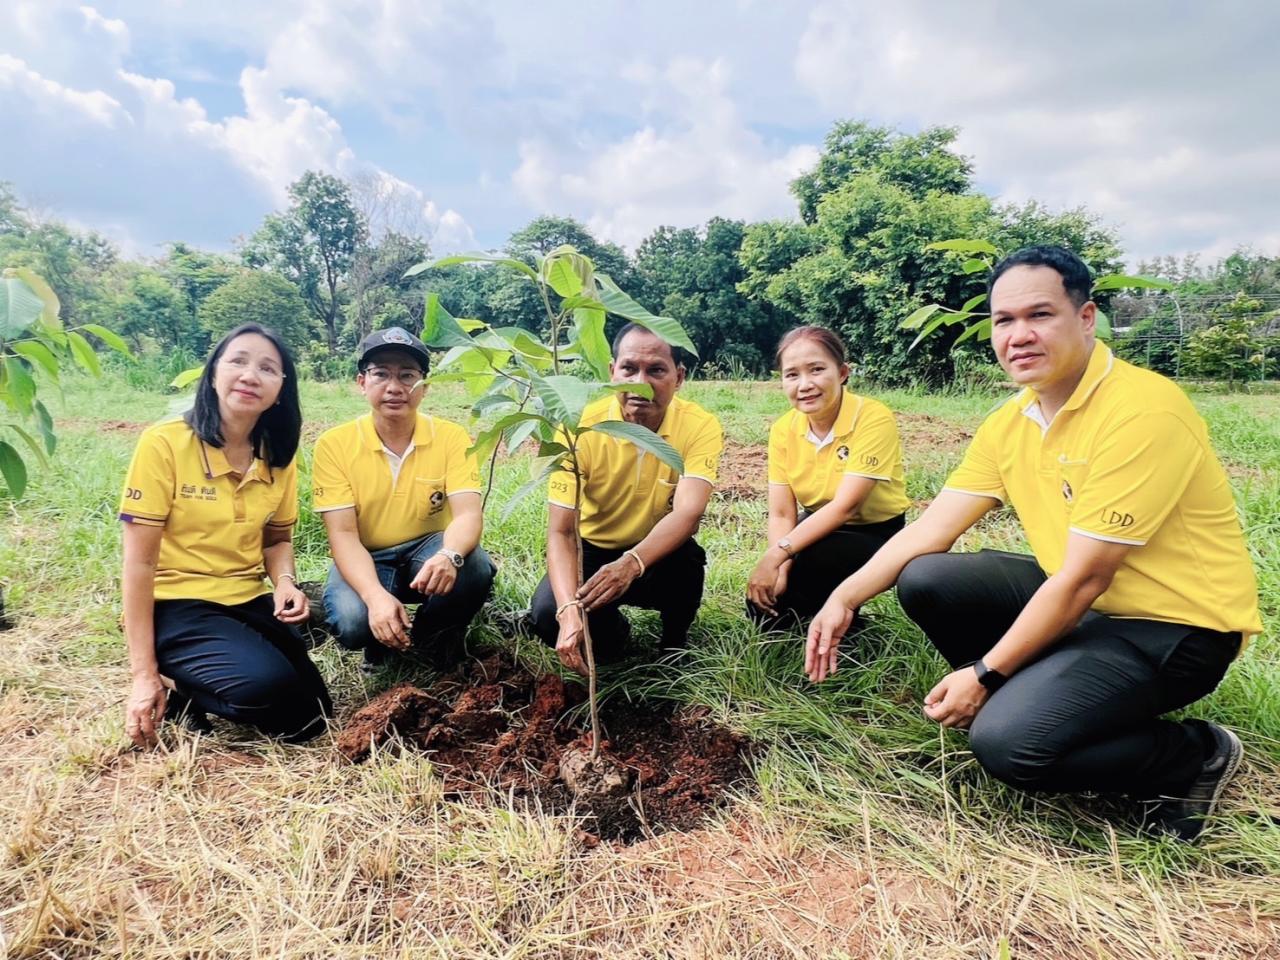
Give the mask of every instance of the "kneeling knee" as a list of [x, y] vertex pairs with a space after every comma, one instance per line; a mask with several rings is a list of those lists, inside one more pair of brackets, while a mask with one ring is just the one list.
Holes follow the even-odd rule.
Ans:
[[1032, 791], [1049, 788], [1057, 755], [1037, 740], [1028, 737], [1021, 723], [982, 723], [980, 714], [970, 732], [970, 748], [980, 765], [991, 775], [1005, 784], [1026, 791]]
[[900, 574], [897, 583], [897, 593], [900, 604], [909, 615], [915, 610], [925, 609], [932, 606], [938, 595], [937, 589], [940, 573], [939, 568], [947, 554], [926, 554], [915, 558], [906, 565]]

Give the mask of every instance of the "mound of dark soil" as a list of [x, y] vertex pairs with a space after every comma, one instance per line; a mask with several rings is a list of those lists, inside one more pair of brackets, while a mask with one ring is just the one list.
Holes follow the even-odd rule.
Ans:
[[634, 840], [650, 832], [693, 828], [726, 799], [729, 789], [747, 782], [746, 739], [707, 721], [705, 712], [608, 702], [600, 710], [607, 751], [630, 772], [630, 788], [621, 796], [576, 801], [559, 776], [561, 757], [573, 746], [590, 745], [584, 710], [566, 714], [585, 700], [585, 689], [553, 675], [534, 676], [499, 653], [472, 664], [464, 679], [443, 679], [425, 690], [406, 683], [388, 689], [355, 714], [338, 736], [338, 749], [355, 763], [366, 759], [372, 749], [398, 736], [400, 741], [427, 752], [436, 764], [447, 794], [455, 796], [496, 788], [506, 794], [537, 799], [544, 810], [586, 813], [588, 833], [604, 838]]

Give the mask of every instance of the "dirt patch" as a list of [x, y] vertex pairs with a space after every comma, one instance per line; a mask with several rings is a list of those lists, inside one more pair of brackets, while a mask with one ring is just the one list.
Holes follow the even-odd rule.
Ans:
[[904, 454], [908, 460], [915, 454], [926, 452], [953, 451], [965, 447], [973, 437], [973, 433], [943, 419], [927, 414], [896, 413], [896, 418]]
[[765, 499], [767, 492], [767, 447], [763, 445], [749, 445], [726, 439], [720, 465], [716, 492], [721, 498], [737, 500], [748, 500]]
[[99, 420], [84, 418], [69, 418], [57, 420], [57, 427], [71, 430], [82, 429], [105, 434], [118, 433], [139, 434], [152, 423], [122, 420]]
[[391, 688], [356, 713], [338, 736], [337, 749], [356, 763], [394, 739], [427, 752], [437, 764], [446, 795], [459, 796], [495, 789], [506, 795], [536, 799], [543, 810], [586, 813], [587, 843], [602, 838], [634, 841], [647, 833], [695, 827], [726, 800], [730, 789], [747, 784], [747, 740], [707, 721], [705, 713], [629, 703], [605, 703], [600, 710], [608, 751], [630, 773], [630, 788], [621, 796], [577, 802], [559, 777], [560, 760], [569, 749], [589, 743], [581, 712], [570, 712], [586, 700], [583, 687], [554, 675], [535, 676], [498, 653], [472, 664], [464, 679], [444, 679], [425, 690], [406, 683]]

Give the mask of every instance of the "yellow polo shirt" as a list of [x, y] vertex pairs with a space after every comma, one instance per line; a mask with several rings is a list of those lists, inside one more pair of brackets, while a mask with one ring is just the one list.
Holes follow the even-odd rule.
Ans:
[[375, 428], [371, 413], [324, 432], [317, 441], [313, 461], [313, 502], [316, 513], [354, 507], [361, 544], [371, 551], [397, 545], [445, 529], [452, 518], [447, 497], [464, 492], [481, 492], [481, 480], [476, 460], [467, 452], [472, 442], [466, 430], [456, 423], [418, 413], [412, 444], [403, 457], [398, 477], [394, 478], [384, 445]]
[[221, 449], [203, 443], [184, 420], [172, 420], [149, 427], [141, 435], [127, 473], [119, 513], [121, 521], [164, 527], [156, 570], [154, 593], [156, 600], [199, 599], [230, 605], [244, 603], [270, 591], [264, 580], [263, 527], [291, 528], [297, 518], [297, 462], [276, 470], [256, 458], [242, 477], [233, 470]]
[[1094, 610], [1117, 617], [1153, 619], [1248, 635], [1261, 633], [1256, 582], [1227, 476], [1211, 446], [1205, 424], [1181, 389], [1165, 377], [1127, 364], [1098, 342], [1080, 384], [1052, 422], [1045, 424], [1035, 392], [1027, 388], [990, 415], [977, 432], [960, 466], [947, 481], [946, 489], [1008, 501], [1017, 511], [1038, 564], [1050, 576], [1062, 566], [1069, 532], [1131, 546], [1109, 588], [1093, 605]]
[[775, 421], [770, 430], [768, 453], [768, 479], [770, 484], [788, 486], [802, 508], [811, 514], [833, 500], [844, 475], [865, 476], [877, 481], [849, 524], [858, 525], [881, 522], [901, 515], [911, 503], [907, 497], [898, 431], [891, 411], [881, 402], [845, 391], [838, 415], [829, 435], [821, 439], [813, 438], [807, 416], [793, 409]]
[[[723, 434], [719, 420], [696, 403], [673, 397], [657, 433], [669, 442], [682, 456], [686, 471], [681, 475], [628, 441], [600, 433], [586, 433], [579, 445], [579, 466], [584, 478], [580, 531], [582, 538], [605, 549], [628, 548], [640, 542], [672, 508], [676, 486], [681, 476], [700, 478], [714, 485], [723, 448]], [[619, 399], [612, 395], [587, 405], [580, 422], [585, 427], [606, 420], [623, 420]], [[552, 504], [572, 509], [575, 504], [574, 474], [559, 470], [549, 479], [549, 499]]]

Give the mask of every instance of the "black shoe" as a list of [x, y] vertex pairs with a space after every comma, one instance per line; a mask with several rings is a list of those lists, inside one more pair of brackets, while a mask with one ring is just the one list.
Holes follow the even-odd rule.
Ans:
[[1203, 764], [1199, 773], [1178, 796], [1162, 798], [1155, 817], [1162, 828], [1185, 841], [1194, 841], [1203, 830], [1206, 821], [1215, 811], [1226, 786], [1238, 771], [1243, 755], [1243, 748], [1239, 738], [1230, 730], [1214, 723], [1205, 723], [1205, 727], [1216, 743], [1213, 752]]
[[206, 714], [198, 709], [188, 697], [174, 688], [168, 692], [167, 703], [163, 720], [176, 723], [195, 733], [208, 734], [213, 733], [213, 727]]
[[375, 676], [387, 663], [391, 653], [385, 646], [372, 639], [364, 649], [359, 671], [365, 676]]

